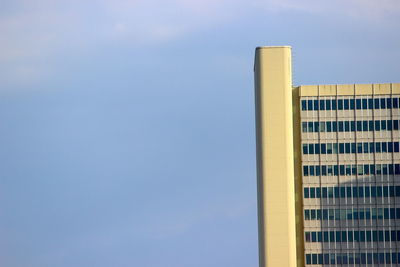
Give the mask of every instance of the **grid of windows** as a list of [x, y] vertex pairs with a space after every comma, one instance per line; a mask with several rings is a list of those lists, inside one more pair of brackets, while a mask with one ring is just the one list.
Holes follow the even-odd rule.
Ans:
[[304, 187], [303, 195], [304, 199], [313, 198], [349, 198], [354, 197], [352, 198], [385, 197], [400, 197], [400, 186], [384, 185], [365, 185], [361, 186], [339, 186], [308, 187]]
[[379, 252], [353, 252], [351, 251], [347, 253], [332, 253], [306, 254], [306, 264], [311, 265], [319, 265], [326, 264], [326, 265], [333, 264], [331, 265], [338, 264], [395, 264], [400, 263], [400, 255], [397, 251]]
[[340, 209], [336, 208], [324, 209], [304, 209], [304, 219], [308, 221], [311, 220], [356, 220], [361, 219], [359, 220], [379, 219], [383, 219], [387, 220], [394, 219], [400, 219], [400, 208], [384, 208], [367, 207], [363, 208], [356, 208]]
[[[399, 159], [400, 143], [398, 136], [400, 128], [400, 95], [372, 95], [356, 96], [309, 96], [300, 98], [300, 111], [301, 121], [302, 155], [311, 155], [302, 157], [303, 181], [304, 240], [306, 264], [333, 264], [400, 263], [400, 252], [393, 253], [390, 248], [397, 247], [400, 241], [400, 230], [397, 226], [400, 219], [400, 163]], [[372, 245], [376, 241], [380, 245]], [[322, 243], [317, 245], [312, 243]]]
[[303, 176], [332, 176], [332, 175], [336, 176], [341, 175], [341, 176], [350, 175], [400, 175], [400, 164], [348, 164], [346, 165], [307, 165], [303, 166]]
[[302, 149], [303, 155], [314, 154], [340, 154], [363, 153], [391, 153], [393, 152], [398, 153], [400, 149], [399, 142], [359, 142], [357, 143], [353, 142], [347, 143], [323, 143], [303, 144]]
[[325, 132], [346, 132], [363, 131], [367, 132], [378, 131], [386, 131], [399, 130], [399, 120], [365, 120], [353, 121], [348, 120], [344, 121], [325, 121], [321, 122], [311, 121], [302, 121], [302, 133]]
[[310, 99], [301, 101], [301, 107], [302, 111], [319, 111], [328, 110], [326, 111], [335, 110], [361, 110], [384, 109], [399, 109], [399, 98], [397, 97], [383, 98], [361, 98], [356, 99], [352, 98], [348, 99]]
[[351, 230], [346, 231], [305, 231], [305, 241], [308, 242], [338, 243], [339, 242], [393, 242], [400, 241], [400, 230], [367, 230], [363, 231]]

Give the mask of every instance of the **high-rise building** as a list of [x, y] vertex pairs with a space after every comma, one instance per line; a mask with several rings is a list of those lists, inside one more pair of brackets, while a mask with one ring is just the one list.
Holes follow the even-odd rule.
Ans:
[[291, 68], [291, 47], [279, 47], [260, 47], [256, 49], [255, 64], [255, 76], [257, 151], [259, 246], [260, 267], [311, 266], [400, 266], [400, 155], [399, 151], [400, 83], [293, 86]]

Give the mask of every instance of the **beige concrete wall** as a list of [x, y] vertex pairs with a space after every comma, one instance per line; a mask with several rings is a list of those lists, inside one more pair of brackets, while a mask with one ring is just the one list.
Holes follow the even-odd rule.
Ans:
[[256, 121], [257, 129], [257, 163], [259, 234], [259, 247], [260, 267], [296, 267], [296, 245], [295, 212], [293, 140], [292, 95], [291, 47], [262, 47], [256, 49], [255, 66]]
[[385, 84], [355, 84], [333, 85], [305, 85], [299, 86], [299, 92], [301, 97], [310, 96], [337, 96], [345, 96], [354, 95], [358, 96], [365, 95], [379, 95], [400, 94], [400, 83], [387, 83]]

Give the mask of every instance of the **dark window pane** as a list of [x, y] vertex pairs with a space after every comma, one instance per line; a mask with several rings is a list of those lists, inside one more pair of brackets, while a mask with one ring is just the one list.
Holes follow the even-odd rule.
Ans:
[[319, 102], [320, 106], [320, 110], [325, 110], [325, 100], [320, 100], [320, 104]]
[[366, 110], [367, 108], [368, 110], [367, 100], [368, 99], [362, 99], [362, 109]]
[[391, 98], [387, 98], [386, 100], [387, 108], [390, 109], [392, 108], [392, 103]]
[[380, 105], [379, 104], [379, 99], [374, 99], [374, 107], [375, 109], [379, 109]]
[[344, 103], [342, 104], [344, 104], [344, 108], [345, 110], [349, 110], [349, 99], [344, 99]]
[[386, 107], [386, 99], [385, 98], [381, 98], [380, 101], [380, 103], [381, 109], [385, 109]]
[[307, 101], [308, 105], [308, 110], [313, 110], [313, 101], [311, 100], [309, 100]]
[[361, 99], [356, 99], [356, 109], [359, 110], [361, 109]]
[[306, 100], [302, 100], [301, 103], [302, 111], [308, 110], [307, 109], [307, 105]]
[[338, 110], [343, 110], [343, 99], [339, 99], [337, 100], [338, 106]]
[[398, 98], [393, 98], [393, 108], [399, 108], [399, 105]]
[[326, 100], [326, 110], [331, 110], [331, 100]]
[[373, 100], [374, 99], [370, 98], [368, 100], [368, 109], [373, 109]]
[[318, 100], [314, 100], [313, 103], [314, 101], [314, 110], [317, 111], [319, 110], [318, 105]]

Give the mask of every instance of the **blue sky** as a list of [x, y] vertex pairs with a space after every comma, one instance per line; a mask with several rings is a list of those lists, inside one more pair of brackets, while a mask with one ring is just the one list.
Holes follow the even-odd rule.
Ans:
[[254, 47], [261, 45], [289, 45], [293, 46], [294, 84], [399, 82], [400, 42], [400, 3], [396, 0], [345, 0], [329, 1], [262, 0], [240, 1], [236, 0], [94, 1], [6, 0], [1, 3], [0, 17], [0, 265], [9, 267], [158, 266], [174, 267], [221, 266], [257, 266], [257, 232], [253, 74]]

